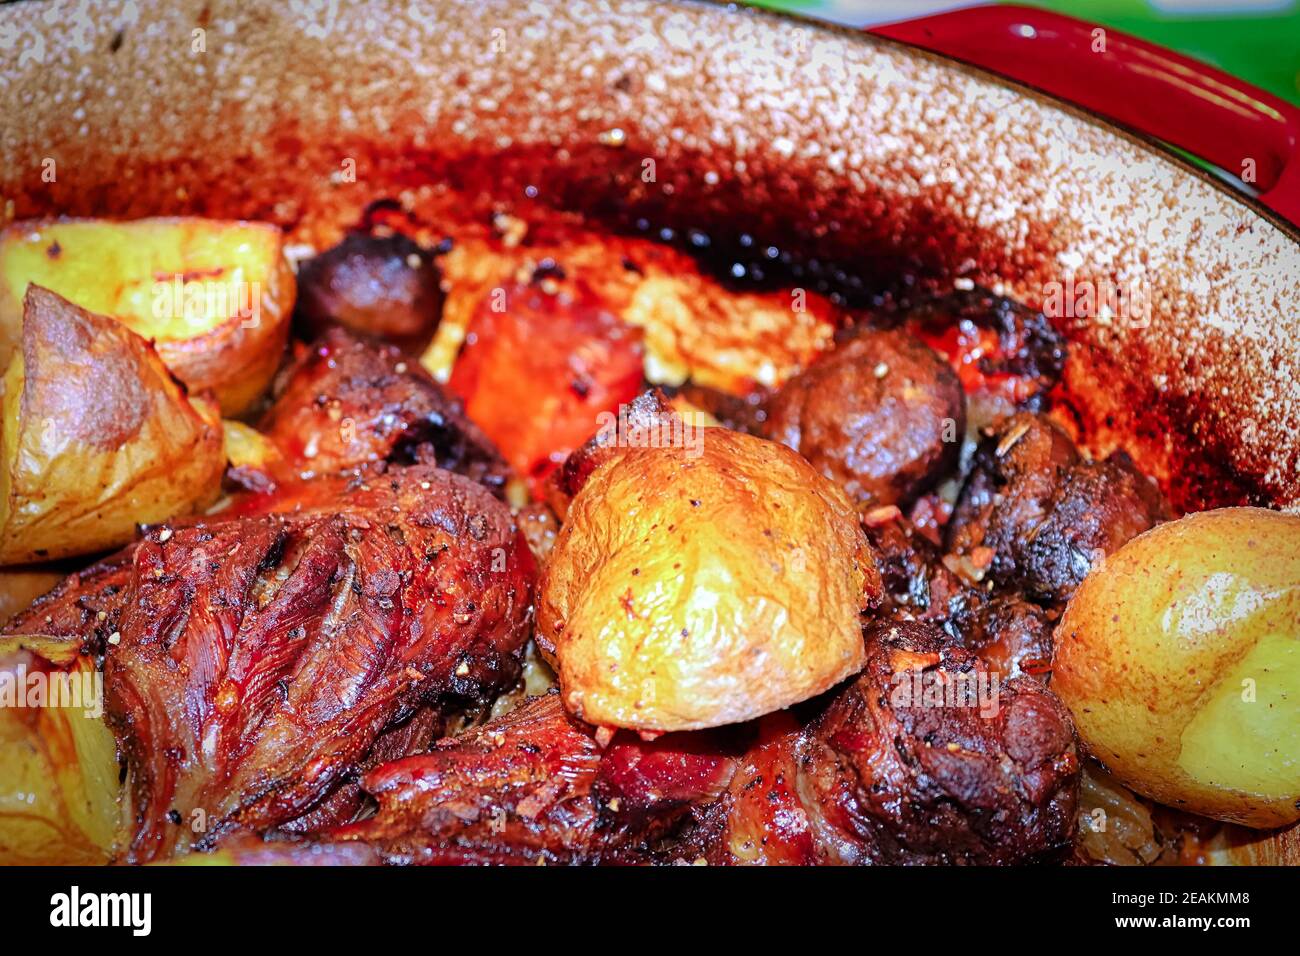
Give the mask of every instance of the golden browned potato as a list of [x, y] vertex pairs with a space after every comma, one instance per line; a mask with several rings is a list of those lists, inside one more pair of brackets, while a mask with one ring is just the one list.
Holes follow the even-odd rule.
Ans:
[[153, 523], [198, 510], [217, 498], [224, 461], [221, 424], [214, 404], [186, 396], [148, 343], [114, 320], [88, 312], [35, 285], [25, 297], [21, 346], [5, 372], [0, 448], [0, 564], [24, 563], [105, 550], [129, 542], [138, 523]]
[[1300, 518], [1258, 508], [1230, 508], [1191, 515], [1155, 528], [1129, 542], [1082, 582], [1057, 629], [1052, 687], [1071, 708], [1082, 742], [1122, 783], [1164, 804], [1261, 829], [1300, 821]]
[[90, 865], [107, 863], [121, 832], [119, 770], [114, 736], [103, 720], [102, 682], [91, 658], [78, 654], [76, 644], [21, 637], [0, 639], [0, 773], [0, 865]]
[[813, 696], [859, 670], [865, 660], [860, 613], [880, 596], [880, 578], [853, 509], [841, 491], [797, 455], [781, 445], [718, 427], [682, 432], [691, 438], [673, 447], [620, 448], [599, 460], [571, 501], [542, 578], [538, 644], [558, 672], [565, 706], [583, 719], [598, 725], [656, 732], [703, 728], [748, 720]]
[[280, 362], [288, 333], [295, 290], [294, 276], [283, 255], [281, 230], [269, 224], [180, 218], [116, 222], [93, 220], [15, 223], [0, 233], [0, 362], [6, 362], [19, 341], [22, 298], [29, 284], [40, 285], [95, 313], [112, 316], [146, 339], [152, 339], [165, 364], [193, 391], [213, 390], [226, 416], [242, 415], [266, 388]]

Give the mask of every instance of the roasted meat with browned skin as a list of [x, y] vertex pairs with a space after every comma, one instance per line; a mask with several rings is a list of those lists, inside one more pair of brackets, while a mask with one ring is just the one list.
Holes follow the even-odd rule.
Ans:
[[1011, 588], [1040, 603], [1062, 607], [1101, 555], [1109, 554], [1139, 534], [1171, 516], [1157, 485], [1139, 472], [1125, 453], [1119, 451], [1102, 460], [1084, 460], [1067, 435], [1047, 418], [1024, 411], [1005, 420], [982, 441], [946, 533], [948, 549], [997, 586]]
[[696, 805], [710, 804], [721, 793], [731, 776], [735, 761], [719, 735], [701, 733], [668, 735], [648, 744], [623, 731], [603, 748], [593, 728], [566, 714], [556, 694], [535, 699], [477, 730], [438, 743], [431, 751], [381, 766], [363, 777], [362, 784], [380, 805], [377, 815], [327, 834], [328, 839], [365, 841], [391, 863], [446, 864], [630, 863], [656, 860], [662, 842]]
[[352, 232], [337, 245], [302, 263], [298, 270], [295, 321], [311, 339], [336, 323], [360, 334], [381, 336], [417, 356], [432, 335], [441, 315], [444, 299], [439, 268], [427, 252], [405, 235], [375, 236]]
[[[291, 495], [252, 498], [239, 511], [181, 527], [156, 527], [114, 561], [66, 586], [6, 629], [16, 634], [35, 625], [77, 640], [87, 614], [115, 628], [106, 640], [104, 668], [107, 712], [129, 764], [134, 827], [128, 858], [140, 863], [204, 845], [237, 828], [260, 831], [292, 822], [330, 799], [381, 739], [380, 756], [400, 754], [425, 743], [435, 728], [417, 711], [448, 696], [481, 701], [515, 681], [532, 611], [535, 564], [506, 507], [480, 484], [431, 466], [305, 482]], [[319, 824], [339, 822], [356, 796], [317, 815]]]
[[1080, 767], [1072, 723], [1063, 704], [1038, 682], [1022, 678], [995, 681], [979, 659], [954, 646], [932, 625], [879, 623], [869, 637], [869, 656], [865, 672], [838, 696], [806, 733], [800, 772], [810, 818], [822, 852], [835, 862], [925, 864], [943, 863], [1006, 864], [1046, 859], [1069, 848], [1074, 835]]
[[1037, 682], [1025, 679], [995, 681], [981, 662], [954, 644], [933, 624], [883, 622], [869, 628], [867, 665], [864, 673], [828, 698], [824, 710], [803, 727], [783, 726], [781, 714], [767, 719], [761, 739], [743, 759], [726, 795], [704, 817], [704, 854], [713, 863], [884, 864], [1016, 864], [1053, 858], [1069, 849], [1074, 833], [1080, 769], [1069, 715], [1058, 699]]
[[295, 477], [333, 474], [343, 469], [382, 461], [400, 465], [416, 462], [434, 464], [479, 481], [501, 497], [511, 471], [491, 441], [464, 413], [461, 403], [434, 381], [415, 359], [408, 358], [396, 347], [361, 338], [337, 326], [328, 330], [277, 379], [274, 403], [258, 422], [258, 427], [282, 452]]
[[[323, 836], [371, 843], [391, 863], [667, 862], [705, 860], [716, 864], [1021, 863], [1052, 858], [1069, 847], [1075, 828], [1079, 767], [1071, 721], [1062, 704], [1041, 683], [1023, 678], [1004, 682], [932, 624], [883, 622], [870, 628], [868, 666], [861, 676], [806, 707], [767, 716], [756, 724], [719, 733], [670, 734], [649, 744], [621, 733], [602, 749], [594, 730], [564, 712], [556, 695], [540, 699], [463, 737], [442, 741], [433, 751], [387, 764], [365, 775], [361, 784], [379, 801], [378, 815]], [[735, 737], [752, 735], [739, 751]]]

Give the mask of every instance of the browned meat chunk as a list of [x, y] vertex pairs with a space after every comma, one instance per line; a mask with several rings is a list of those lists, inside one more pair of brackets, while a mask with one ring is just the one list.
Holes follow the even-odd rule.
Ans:
[[354, 771], [346, 776], [335, 790], [300, 817], [280, 825], [277, 832], [310, 834], [351, 822], [366, 805], [366, 796], [359, 782], [360, 774], [388, 762], [426, 750], [440, 735], [445, 722], [441, 711], [437, 705], [426, 705], [421, 707], [408, 719], [383, 731]]
[[1109, 554], [1135, 536], [1169, 517], [1167, 506], [1155, 484], [1138, 472], [1127, 455], [1120, 451], [1099, 462], [1082, 459], [1070, 439], [1046, 418], [1021, 412], [1008, 419], [978, 447], [972, 471], [961, 494], [947, 533], [949, 551], [963, 558], [998, 585], [1012, 587], [1034, 600], [1050, 604], [1064, 604], [1101, 554]]
[[979, 596], [943, 564], [938, 548], [905, 519], [896, 514], [881, 521], [864, 521], [864, 529], [876, 555], [884, 586], [887, 611], [901, 619], [946, 622]]
[[15, 615], [3, 628], [4, 634], [39, 634], [64, 638], [78, 643], [85, 653], [96, 655], [101, 654], [113, 633], [119, 630], [124, 590], [131, 578], [134, 544], [82, 571], [71, 574], [45, 595], [35, 600], [29, 607]]
[[966, 581], [947, 567], [938, 549], [903, 517], [895, 516], [887, 520], [863, 523], [877, 557], [886, 589], [886, 610], [896, 620], [930, 622], [942, 626], [946, 633], [981, 658], [990, 669], [1004, 678], [1024, 675], [1039, 676], [1045, 673], [1051, 657], [1053, 622], [1046, 610], [1013, 594], [993, 594]]
[[[218, 516], [185, 526], [158, 527], [101, 569], [74, 579], [39, 609], [45, 632], [79, 640], [86, 614], [114, 625], [105, 647], [106, 711], [128, 762], [134, 820], [128, 858], [136, 863], [165, 857], [191, 846], [206, 846], [234, 828], [258, 831], [288, 823], [326, 804], [389, 730], [378, 757], [398, 755], [425, 743], [435, 728], [417, 712], [447, 696], [482, 701], [516, 680], [531, 617], [535, 564], [506, 507], [480, 485], [432, 466], [417, 465], [353, 479], [317, 479], [270, 503], [280, 511]], [[334, 822], [348, 813], [347, 798], [319, 813], [316, 823]], [[253, 496], [240, 507], [265, 509], [269, 500]]]
[[981, 662], [951, 644], [936, 628], [918, 623], [881, 624], [869, 636], [869, 659], [864, 673], [840, 693], [806, 733], [799, 785], [820, 855], [832, 862], [906, 864], [1011, 864], [1049, 858], [1069, 848], [1074, 833], [1080, 769], [1069, 715], [1057, 698], [1037, 682], [1020, 678], [995, 682]]
[[1013, 594], [1004, 594], [971, 601], [955, 615], [949, 627], [959, 635], [963, 646], [977, 654], [990, 668], [1004, 679], [1019, 676], [1041, 677], [1048, 672], [1052, 655], [1054, 622], [1046, 610]]
[[766, 436], [794, 448], [861, 505], [884, 505], [910, 502], [956, 464], [965, 427], [965, 398], [956, 374], [941, 357], [906, 332], [864, 330], [819, 359], [775, 393], [767, 405]]
[[655, 843], [687, 815], [693, 805], [712, 802], [727, 784], [735, 763], [709, 734], [669, 735], [647, 744], [623, 732], [602, 749], [593, 729], [565, 713], [556, 694], [534, 700], [481, 728], [438, 743], [432, 751], [388, 764], [364, 776], [363, 785], [380, 803], [377, 815], [328, 834], [330, 839], [366, 841], [390, 863], [446, 864], [481, 863], [501, 864], [642, 862], [654, 859]]
[[1061, 702], [1038, 682], [1019, 678], [1004, 682], [932, 625], [902, 621], [872, 628], [867, 669], [858, 679], [808, 707], [763, 717], [749, 743], [737, 750], [737, 736], [751, 731], [672, 734], [647, 744], [621, 732], [602, 750], [595, 731], [563, 712], [557, 696], [541, 698], [460, 738], [441, 741], [432, 752], [393, 762], [364, 775], [363, 786], [379, 801], [378, 815], [325, 834], [326, 840], [364, 840], [393, 863], [655, 862], [704, 859], [717, 864], [1020, 863], [1053, 858], [1069, 848], [1075, 825], [1080, 770], [1071, 722]]
[[351, 233], [338, 245], [301, 264], [298, 271], [296, 316], [308, 337], [314, 337], [336, 323], [356, 332], [385, 338], [414, 352], [430, 339], [440, 319], [444, 300], [440, 271], [427, 252], [410, 239], [399, 234], [382, 237]]
[[274, 403], [258, 424], [295, 469], [321, 475], [382, 460], [403, 465], [415, 461], [435, 464], [474, 479], [501, 495], [510, 470], [490, 440], [465, 415], [460, 403], [436, 383], [415, 360], [406, 358], [397, 348], [356, 337], [339, 327], [326, 332], [277, 382]]

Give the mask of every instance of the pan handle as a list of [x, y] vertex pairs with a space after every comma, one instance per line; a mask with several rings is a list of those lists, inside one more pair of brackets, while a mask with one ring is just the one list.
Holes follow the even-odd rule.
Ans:
[[1241, 80], [1205, 64], [1115, 30], [1056, 13], [1019, 5], [993, 5], [973, 7], [873, 28], [870, 32], [944, 55], [1014, 79], [1148, 135], [1161, 139], [1228, 171], [1259, 191], [1258, 199], [1285, 219], [1300, 226], [1300, 109]]

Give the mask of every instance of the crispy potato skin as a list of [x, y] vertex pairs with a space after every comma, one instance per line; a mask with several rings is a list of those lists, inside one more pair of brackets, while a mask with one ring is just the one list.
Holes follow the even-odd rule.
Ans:
[[539, 645], [558, 668], [565, 705], [587, 722], [654, 732], [703, 728], [748, 720], [815, 695], [859, 670], [865, 657], [859, 613], [880, 599], [880, 579], [854, 511], [842, 492], [793, 452], [778, 444], [719, 428], [705, 428], [696, 455], [690, 447], [622, 448], [595, 467], [571, 502], [545, 571], [539, 614]]
[[1277, 827], [1300, 820], [1300, 688], [1297, 684], [1300, 631], [1300, 517], [1254, 508], [1231, 508], [1194, 514], [1146, 532], [1106, 559], [1079, 587], [1057, 629], [1052, 687], [1071, 708], [1083, 743], [1122, 783], [1160, 803], [1252, 827]]
[[197, 511], [217, 498], [225, 459], [220, 425], [214, 406], [189, 400], [148, 343], [114, 320], [85, 311], [43, 288], [32, 286], [25, 297], [22, 349], [5, 375], [3, 470], [0, 480], [0, 564], [13, 564], [102, 551], [125, 543], [133, 538], [137, 526]]
[[111, 316], [153, 343], [166, 366], [193, 392], [212, 389], [226, 417], [242, 416], [267, 387], [279, 365], [287, 338], [295, 292], [295, 278], [283, 254], [280, 229], [264, 223], [178, 218], [120, 222], [89, 220], [17, 222], [0, 233], [0, 361], [7, 361], [20, 339], [22, 296], [30, 283], [42, 286], [95, 313]]

